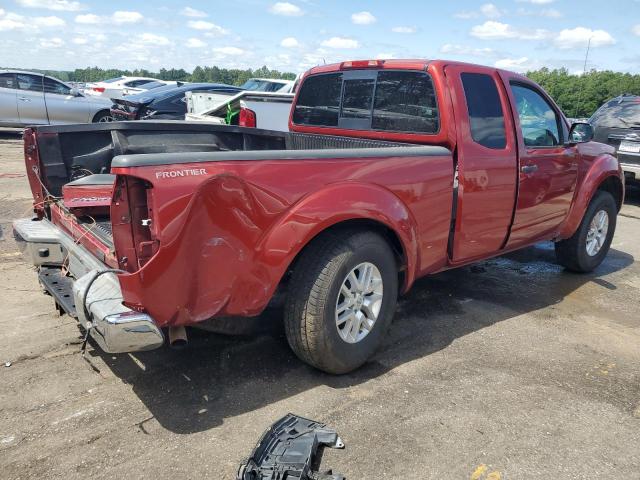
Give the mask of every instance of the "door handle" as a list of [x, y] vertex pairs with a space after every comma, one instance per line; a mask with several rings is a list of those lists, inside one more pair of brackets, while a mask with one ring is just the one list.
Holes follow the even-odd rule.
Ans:
[[521, 168], [522, 173], [523, 173], [527, 174], [536, 172], [538, 170], [538, 166], [534, 164], [530, 165], [526, 165], [522, 167]]
[[30, 102], [32, 100], [26, 97], [19, 97], [19, 100], [26, 102]]

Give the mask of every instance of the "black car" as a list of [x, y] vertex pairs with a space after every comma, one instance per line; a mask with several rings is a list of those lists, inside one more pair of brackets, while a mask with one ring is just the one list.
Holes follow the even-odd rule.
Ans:
[[142, 120], [151, 119], [174, 120], [183, 120], [187, 111], [186, 98], [186, 92], [191, 91], [205, 90], [233, 94], [243, 91], [242, 87], [212, 83], [180, 83], [176, 85], [168, 85], [164, 87], [160, 87], [134, 95], [127, 96], [120, 99], [111, 99], [114, 103], [111, 108], [112, 120]]
[[594, 129], [594, 140], [611, 145], [616, 148], [618, 159], [625, 173], [627, 179], [640, 180], [640, 96], [625, 94], [608, 101], [597, 110], [589, 120]]

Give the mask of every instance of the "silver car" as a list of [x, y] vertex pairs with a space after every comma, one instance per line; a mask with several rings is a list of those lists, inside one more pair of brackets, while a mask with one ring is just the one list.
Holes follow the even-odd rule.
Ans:
[[108, 99], [85, 96], [76, 89], [54, 78], [37, 73], [11, 70], [0, 70], [0, 126], [11, 127], [21, 127], [31, 125], [64, 124], [98, 122], [106, 122], [111, 121], [110, 107], [112, 102]]

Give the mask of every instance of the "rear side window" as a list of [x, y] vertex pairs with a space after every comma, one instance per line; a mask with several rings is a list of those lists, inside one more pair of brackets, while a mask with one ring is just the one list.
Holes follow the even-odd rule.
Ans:
[[4, 73], [0, 74], [0, 88], [5, 88], [14, 89], [16, 88], [15, 75], [12, 73]]
[[471, 134], [474, 141], [482, 146], [493, 149], [502, 149], [506, 147], [506, 138], [504, 116], [500, 99], [494, 79], [487, 74], [471, 73], [460, 73], [467, 105]]
[[16, 75], [19, 90], [23, 90], [41, 92], [43, 91], [42, 76], [33, 75], [29, 74], [22, 74], [20, 73]]
[[321, 126], [338, 126], [338, 119], [340, 106], [342, 85], [342, 73], [334, 74], [319, 75], [310, 77], [304, 82], [304, 87], [300, 90], [293, 117], [293, 122], [297, 124]]
[[434, 88], [431, 78], [426, 72], [394, 71], [351, 70], [343, 73], [319, 75], [307, 78], [302, 86], [294, 112], [293, 124], [317, 126], [330, 126], [349, 129], [433, 134], [439, 131], [439, 118]]

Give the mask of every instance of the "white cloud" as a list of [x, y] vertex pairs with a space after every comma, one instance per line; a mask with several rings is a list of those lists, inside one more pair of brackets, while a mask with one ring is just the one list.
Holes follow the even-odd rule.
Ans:
[[361, 11], [363, 12], [358, 12], [351, 15], [351, 19], [354, 24], [363, 25], [369, 25], [375, 23], [377, 20], [374, 15], [367, 11]]
[[458, 12], [453, 15], [455, 18], [462, 19], [467, 19], [476, 18], [478, 17], [478, 13], [473, 11], [460, 11], [462, 12]]
[[392, 59], [394, 58], [394, 54], [393, 53], [381, 52], [383, 53], [378, 53], [375, 58], [376, 59], [382, 60], [387, 59]]
[[411, 34], [416, 32], [416, 27], [408, 26], [397, 26], [392, 28], [392, 32], [397, 33], [407, 34]]
[[480, 9], [481, 12], [485, 17], [490, 18], [498, 18], [502, 16], [503, 12], [497, 7], [494, 4], [490, 3], [486, 3], [488, 4], [483, 4]]
[[208, 16], [208, 14], [200, 10], [195, 9], [191, 7], [187, 6], [182, 9], [180, 13], [181, 15], [194, 18], [203, 18]]
[[636, 24], [632, 29], [632, 31], [636, 36], [640, 36], [640, 24]]
[[299, 43], [297, 39], [293, 37], [287, 37], [281, 40], [280, 44], [281, 46], [287, 48], [294, 48], [299, 46]]
[[54, 38], [44, 39], [40, 39], [39, 45], [43, 48], [57, 48], [61, 47], [66, 43], [61, 38], [55, 37]]
[[77, 37], [72, 39], [72, 43], [73, 43], [77, 45], [84, 45], [88, 43], [88, 41], [86, 38], [82, 37]]
[[501, 59], [495, 62], [494, 66], [501, 69], [509, 70], [519, 72], [525, 72], [531, 69], [530, 61], [528, 57], [522, 57], [518, 58], [507, 58]]
[[32, 8], [45, 9], [59, 11], [76, 11], [83, 10], [85, 7], [80, 3], [76, 1], [62, 0], [17, 0], [17, 3], [22, 6], [28, 8]]
[[8, 12], [5, 16], [3, 12], [2, 18], [0, 18], [0, 31], [7, 31], [28, 29], [28, 23], [26, 18], [20, 15], [9, 13]]
[[113, 23], [120, 24], [137, 23], [143, 20], [144, 17], [139, 12], [133, 11], [116, 11], [112, 16]]
[[74, 18], [76, 23], [85, 24], [97, 24], [101, 23], [101, 18], [98, 16], [94, 14], [80, 14], [82, 15], [78, 15]]
[[197, 38], [189, 38], [185, 44], [186, 48], [202, 48], [207, 46], [207, 44], [201, 40]]
[[479, 48], [473, 47], [454, 44], [444, 44], [440, 49], [440, 53], [452, 55], [477, 56], [475, 57], [489, 57], [496, 56], [497, 52], [490, 48]]
[[212, 50], [213, 52], [222, 56], [239, 56], [245, 54], [245, 50], [244, 50], [240, 48], [231, 46], [226, 46], [228, 47], [221, 47], [213, 48]]
[[607, 32], [603, 30], [593, 30], [582, 27], [578, 27], [571, 29], [562, 29], [554, 40], [555, 45], [561, 49], [586, 48], [590, 41], [590, 46], [595, 47], [608, 46], [616, 43], [615, 39]]
[[301, 8], [291, 3], [285, 2], [277, 2], [270, 7], [269, 11], [275, 15], [290, 16], [300, 16], [305, 15]]
[[141, 43], [145, 44], [163, 46], [170, 45], [171, 41], [166, 37], [159, 35], [151, 33], [143, 33], [138, 35], [137, 34], [137, 38]]
[[56, 16], [48, 16], [46, 17], [36, 17], [31, 20], [32, 23], [37, 26], [46, 28], [59, 27], [66, 25], [66, 23], [63, 19]]
[[337, 49], [354, 49], [359, 47], [360, 45], [358, 41], [353, 39], [342, 37], [333, 37], [329, 39], [322, 42], [321, 45], [328, 48]]
[[533, 10], [522, 8], [517, 9], [517, 14], [521, 16], [536, 16], [550, 18], [560, 18], [564, 15], [559, 11], [552, 8], [544, 8], [540, 10]]
[[229, 31], [220, 26], [213, 23], [201, 20], [191, 21], [187, 23], [188, 27], [196, 30], [205, 31], [205, 35], [209, 37], [218, 37], [223, 36], [229, 34]]
[[517, 29], [508, 24], [489, 20], [482, 24], [471, 28], [470, 35], [477, 38], [485, 40], [508, 39], [508, 38], [526, 40], [539, 40], [548, 38], [549, 32], [543, 29], [527, 30], [523, 30]]

